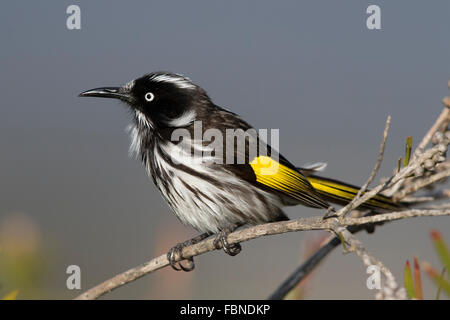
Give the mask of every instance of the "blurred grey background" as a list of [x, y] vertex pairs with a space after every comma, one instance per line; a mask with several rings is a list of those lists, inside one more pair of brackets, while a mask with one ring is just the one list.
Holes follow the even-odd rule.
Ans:
[[[392, 127], [380, 176], [389, 175], [404, 150], [404, 139], [412, 134], [416, 144], [441, 111], [441, 98], [448, 94], [447, 82], [450, 77], [450, 1], [399, 1], [204, 1], [3, 1], [0, 16], [0, 83], [1, 97], [0, 120], [0, 227], [0, 261], [4, 260], [1, 290], [20, 289], [19, 298], [71, 298], [81, 292], [66, 289], [66, 266], [73, 264], [81, 266], [83, 290], [166, 251], [175, 244], [195, 235], [195, 231], [181, 225], [171, 213], [139, 163], [128, 156], [129, 137], [124, 131], [131, 117], [120, 103], [108, 100], [77, 98], [81, 91], [99, 86], [120, 85], [147, 72], [165, 70], [185, 74], [207, 90], [216, 103], [240, 114], [257, 128], [280, 128], [280, 152], [296, 164], [324, 160], [329, 163], [326, 174], [358, 185], [364, 182], [374, 164], [386, 116], [392, 114]], [[110, 294], [104, 298], [201, 298], [216, 299], [265, 298], [302, 260], [309, 246], [322, 236], [319, 232], [278, 235], [244, 243], [242, 254], [232, 258], [219, 251], [196, 258], [195, 272], [179, 273], [166, 269], [145, 277]], [[404, 262], [415, 256], [439, 266], [429, 235], [431, 228], [441, 229], [449, 242], [450, 218], [415, 219], [392, 223], [377, 229], [374, 235], [360, 234], [368, 249], [385, 262], [402, 282]], [[345, 255], [337, 248], [308, 282], [305, 298], [372, 299], [375, 292], [367, 289], [365, 268], [355, 255]], [[381, 31], [371, 31], [366, 28], [366, 9], [370, 3], [381, 6]], [[72, 3], [81, 7], [81, 30], [68, 30], [66, 9]], [[320, 211], [295, 206], [287, 211], [291, 217], [318, 215]], [[434, 298], [435, 288], [425, 276], [425, 297]]]

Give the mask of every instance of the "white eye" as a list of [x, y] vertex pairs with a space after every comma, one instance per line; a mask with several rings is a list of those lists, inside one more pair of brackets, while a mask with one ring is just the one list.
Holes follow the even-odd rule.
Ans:
[[154, 100], [154, 94], [150, 92], [147, 92], [145, 95], [145, 100], [148, 102], [152, 102], [150, 101]]

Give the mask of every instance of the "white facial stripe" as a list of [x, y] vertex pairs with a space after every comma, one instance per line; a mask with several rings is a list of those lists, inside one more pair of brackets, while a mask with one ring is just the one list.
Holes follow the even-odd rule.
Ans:
[[138, 128], [133, 124], [134, 125], [130, 125], [126, 128], [129, 133], [131, 138], [131, 141], [129, 149], [129, 155], [138, 157], [141, 151], [141, 137], [140, 139]]
[[162, 82], [171, 83], [182, 89], [195, 89], [196, 87], [189, 79], [180, 75], [162, 74], [155, 74], [157, 75], [152, 75], [151, 74], [150, 79], [156, 82]]
[[136, 118], [138, 121], [140, 125], [145, 126], [151, 128], [153, 128], [153, 124], [152, 123], [143, 113], [138, 110], [135, 111]]
[[181, 127], [189, 125], [196, 119], [196, 114], [195, 110], [192, 109], [187, 112], [186, 112], [179, 117], [175, 119], [169, 120], [167, 123], [168, 126], [175, 127]]
[[133, 80], [129, 82], [124, 85], [123, 88], [129, 91], [130, 90], [132, 89], [135, 83], [135, 81]]

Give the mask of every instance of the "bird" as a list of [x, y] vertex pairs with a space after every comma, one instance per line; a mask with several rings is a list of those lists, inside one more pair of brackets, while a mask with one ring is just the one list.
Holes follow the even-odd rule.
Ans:
[[[182, 74], [162, 71], [148, 73], [117, 87], [101, 87], [81, 92], [79, 96], [117, 99], [124, 102], [131, 114], [131, 124], [129, 128], [131, 138], [130, 151], [135, 154], [171, 209], [182, 223], [200, 232], [198, 236], [175, 245], [166, 254], [172, 269], [190, 271], [195, 267], [193, 257], [179, 261], [183, 248], [214, 235], [215, 248], [222, 248], [230, 257], [238, 254], [242, 249], [240, 243], [230, 244], [227, 240], [228, 234], [240, 227], [289, 220], [282, 207], [299, 205], [326, 210], [326, 216], [335, 211], [330, 203], [345, 205], [355, 197], [359, 190], [358, 186], [318, 175], [327, 164], [321, 162], [305, 165], [301, 167], [292, 164], [264, 139], [259, 132], [237, 114], [215, 104], [204, 89]], [[363, 208], [378, 211], [394, 210], [402, 206], [386, 196], [378, 195], [362, 204]]]

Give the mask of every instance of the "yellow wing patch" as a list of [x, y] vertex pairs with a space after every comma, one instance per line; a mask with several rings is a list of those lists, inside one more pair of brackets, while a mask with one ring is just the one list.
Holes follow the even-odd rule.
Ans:
[[251, 166], [258, 182], [274, 189], [282, 192], [294, 198], [316, 207], [328, 207], [327, 203], [316, 195], [313, 188], [306, 178], [297, 171], [290, 168], [267, 156], [257, 156], [250, 163]]

